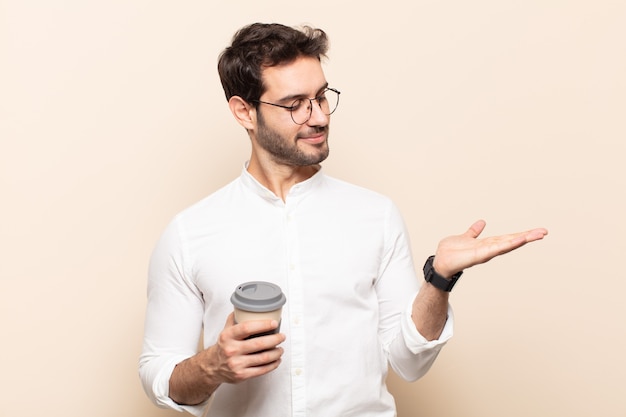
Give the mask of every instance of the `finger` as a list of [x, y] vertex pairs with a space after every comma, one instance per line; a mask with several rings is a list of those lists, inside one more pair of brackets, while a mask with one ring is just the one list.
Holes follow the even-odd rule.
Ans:
[[268, 363], [259, 365], [246, 368], [245, 375], [245, 379], [257, 377], [268, 373], [278, 368], [281, 362], [280, 358], [276, 360]]
[[246, 355], [246, 359], [248, 359], [247, 367], [263, 366], [274, 362], [280, 360], [285, 350], [281, 347], [274, 347], [270, 348], [256, 351]]
[[251, 320], [240, 323], [233, 326], [233, 335], [236, 339], [243, 340], [253, 335], [269, 332], [278, 328], [278, 322], [275, 320]]
[[231, 312], [227, 317], [225, 325], [225, 327], [229, 327], [234, 325], [235, 323], [234, 316], [234, 312]]
[[276, 333], [268, 335], [259, 336], [247, 339], [242, 343], [241, 350], [242, 354], [254, 354], [256, 353], [274, 349], [281, 343], [285, 341], [285, 335], [281, 333]]
[[481, 234], [485, 227], [487, 223], [483, 220], [477, 220], [465, 233], [466, 235], [472, 238], [476, 238]]
[[239, 357], [239, 363], [236, 369], [231, 370], [228, 380], [230, 382], [237, 383], [266, 374], [276, 369], [280, 364], [283, 350], [278, 348], [274, 351], [263, 352], [252, 355], [248, 354]]
[[544, 228], [538, 228], [532, 230], [528, 232], [527, 237], [527, 241], [529, 242], [543, 239], [548, 233], [548, 230]]
[[515, 234], [513, 234], [510, 240], [513, 244], [520, 246], [534, 241], [543, 239], [548, 233], [547, 229], [542, 228], [538, 228]]
[[484, 239], [482, 243], [483, 243], [485, 250], [483, 258], [483, 262], [484, 262], [496, 256], [505, 254], [521, 247], [530, 242], [541, 239], [547, 234], [547, 230], [543, 229], [534, 229], [528, 231], [509, 234]]

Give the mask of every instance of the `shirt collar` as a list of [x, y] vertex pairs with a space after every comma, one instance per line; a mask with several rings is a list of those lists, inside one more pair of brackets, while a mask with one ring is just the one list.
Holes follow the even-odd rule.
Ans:
[[[257, 179], [248, 172], [247, 168], [249, 161], [245, 161], [240, 178], [243, 184], [258, 195], [267, 200], [272, 201], [283, 201], [278, 197], [270, 190], [257, 181]], [[306, 180], [292, 186], [287, 196], [287, 199], [298, 198], [307, 194], [319, 186], [324, 176], [320, 165], [319, 168], [315, 174]]]

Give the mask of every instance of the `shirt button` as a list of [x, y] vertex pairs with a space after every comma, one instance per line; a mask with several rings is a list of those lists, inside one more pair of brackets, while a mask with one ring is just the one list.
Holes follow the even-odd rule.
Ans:
[[300, 319], [299, 317], [295, 317], [293, 321], [294, 325], [296, 325], [296, 326], [300, 325]]
[[296, 376], [300, 376], [302, 373], [303, 372], [301, 368], [297, 368], [296, 370], [295, 368], [295, 374]]
[[294, 264], [290, 264], [289, 267], [289, 268], [291, 271], [295, 270], [295, 266]]

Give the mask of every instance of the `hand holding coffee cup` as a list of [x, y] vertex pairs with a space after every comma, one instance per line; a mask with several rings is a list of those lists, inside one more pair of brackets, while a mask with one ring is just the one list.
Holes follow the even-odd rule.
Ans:
[[[285, 335], [278, 332], [282, 308], [286, 300], [279, 287], [269, 283], [250, 282], [239, 285], [231, 297], [234, 307], [234, 311], [228, 315], [223, 329], [217, 338], [216, 343], [200, 352], [195, 358], [210, 370], [213, 390], [223, 383], [237, 383], [266, 374], [275, 370], [281, 362], [281, 358], [284, 351], [279, 345], [285, 340]], [[277, 324], [269, 322], [274, 320], [278, 323], [277, 329], [272, 327]], [[243, 325], [235, 325], [249, 321], [256, 321]], [[272, 291], [267, 287], [275, 287]], [[259, 336], [266, 336], [262, 338], [255, 338]]]
[[276, 320], [279, 324], [277, 328], [271, 331], [250, 336], [250, 338], [279, 332], [282, 312], [282, 308], [286, 301], [286, 298], [279, 286], [269, 282], [261, 281], [252, 281], [241, 284], [236, 288], [231, 297], [231, 301], [234, 307], [234, 315], [235, 323], [241, 323], [251, 320]]

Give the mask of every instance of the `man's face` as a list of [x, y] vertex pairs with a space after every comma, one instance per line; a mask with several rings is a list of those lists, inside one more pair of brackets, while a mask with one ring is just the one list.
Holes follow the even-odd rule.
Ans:
[[[257, 125], [252, 135], [253, 143], [259, 153], [264, 153], [276, 163], [291, 166], [305, 166], [317, 164], [326, 159], [329, 153], [328, 141], [329, 125], [329, 116], [325, 115], [314, 101], [311, 117], [306, 123], [299, 125], [292, 120], [290, 110], [260, 103], [257, 113]], [[262, 101], [289, 106], [298, 98], [313, 98], [318, 96], [323, 92], [327, 85], [319, 60], [307, 57], [302, 57], [290, 64], [266, 68], [263, 72], [263, 80], [267, 89], [260, 99]]]

